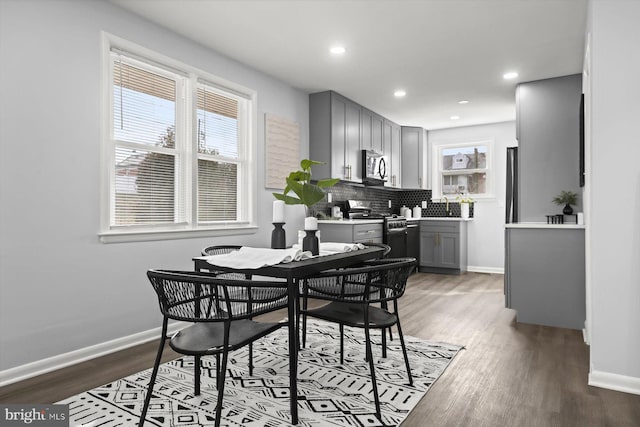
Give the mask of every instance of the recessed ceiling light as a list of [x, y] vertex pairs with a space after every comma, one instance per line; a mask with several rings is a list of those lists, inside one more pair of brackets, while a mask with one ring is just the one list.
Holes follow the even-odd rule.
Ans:
[[342, 46], [334, 46], [330, 48], [330, 53], [336, 55], [341, 55], [345, 53], [346, 52], [346, 48]]
[[394, 92], [394, 96], [400, 98], [406, 96], [406, 91], [402, 90], [397, 90]]
[[470, 102], [467, 100], [462, 100], [457, 102], [460, 104], [467, 104]]
[[519, 76], [517, 72], [508, 72], [503, 75], [504, 80], [505, 79], [513, 79]]
[[460, 118], [460, 116], [454, 115], [449, 117], [451, 118], [449, 119], [454, 120], [459, 120]]

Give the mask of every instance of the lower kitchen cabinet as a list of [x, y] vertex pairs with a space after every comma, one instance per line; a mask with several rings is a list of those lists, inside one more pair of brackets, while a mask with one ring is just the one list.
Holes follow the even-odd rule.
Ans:
[[505, 306], [515, 310], [517, 322], [580, 330], [584, 328], [586, 316], [585, 289], [585, 231], [580, 225], [553, 225], [529, 226], [525, 224], [508, 224], [505, 231]]
[[330, 242], [343, 242], [364, 243], [383, 243], [383, 226], [382, 221], [372, 222], [364, 222], [360, 221], [356, 222], [346, 221], [322, 221], [317, 225], [320, 232], [320, 237], [321, 241]]
[[459, 274], [467, 270], [467, 223], [463, 221], [447, 220], [429, 220], [427, 221], [420, 221], [420, 248], [419, 271], [424, 272], [451, 274]]

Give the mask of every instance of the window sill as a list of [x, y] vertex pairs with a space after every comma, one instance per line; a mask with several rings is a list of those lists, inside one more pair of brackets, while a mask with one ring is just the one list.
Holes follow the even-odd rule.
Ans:
[[185, 230], [186, 229], [174, 230], [162, 230], [112, 231], [99, 233], [99, 238], [102, 243], [117, 243], [138, 242], [168, 240], [195, 238], [221, 236], [255, 234], [259, 227], [252, 225], [240, 225], [214, 228], [204, 228]]

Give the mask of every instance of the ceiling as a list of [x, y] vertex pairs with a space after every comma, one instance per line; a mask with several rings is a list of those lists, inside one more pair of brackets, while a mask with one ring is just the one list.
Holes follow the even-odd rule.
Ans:
[[[145, 0], [112, 0], [113, 3], [227, 56], [277, 78], [309, 93], [331, 89], [400, 124], [434, 129], [515, 120], [515, 85], [520, 82], [580, 73], [582, 68], [587, 7], [586, 0]], [[329, 48], [336, 44], [342, 44], [347, 50], [343, 56], [330, 55]], [[517, 79], [506, 80], [501, 76], [508, 71], [519, 72]], [[395, 98], [393, 94], [398, 88], [407, 91], [405, 98]], [[458, 104], [459, 100], [469, 100], [468, 104]]]

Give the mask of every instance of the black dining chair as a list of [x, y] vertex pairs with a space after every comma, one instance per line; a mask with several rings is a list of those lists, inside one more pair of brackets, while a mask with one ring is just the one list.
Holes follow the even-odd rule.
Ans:
[[201, 250], [201, 254], [204, 256], [217, 255], [226, 254], [235, 251], [239, 250], [242, 246], [236, 245], [216, 245], [212, 246], [209, 246]]
[[[305, 316], [309, 316], [338, 324], [340, 329], [340, 353], [341, 363], [344, 363], [344, 345], [343, 330], [344, 326], [365, 329], [366, 357], [369, 364], [375, 401], [376, 417], [381, 420], [380, 404], [373, 362], [370, 333], [371, 329], [382, 329], [383, 344], [383, 357], [386, 357], [385, 330], [395, 325], [397, 327], [410, 386], [413, 382], [400, 321], [397, 300], [404, 294], [408, 278], [416, 264], [415, 258], [400, 258], [398, 259], [382, 259], [367, 261], [355, 267], [324, 272], [302, 281], [302, 298], [312, 297], [330, 302], [325, 305], [311, 309], [303, 308], [299, 311]], [[376, 306], [383, 302], [393, 303], [393, 311]]]
[[[304, 347], [306, 343], [306, 323], [307, 319], [306, 314], [304, 314], [308, 307], [308, 297], [301, 292], [301, 300], [302, 310], [299, 311], [299, 313], [302, 317], [302, 346]], [[386, 258], [391, 251], [391, 247], [389, 245], [382, 243], [366, 243], [366, 246], [371, 247], [378, 247], [383, 249], [383, 251], [379, 258]], [[382, 308], [386, 308], [386, 301], [381, 303]], [[392, 333], [389, 327], [389, 335], [392, 340]]]
[[383, 253], [381, 254], [380, 258], [387, 258], [392, 249], [389, 245], [382, 243], [377, 243], [369, 242], [371, 243], [366, 243], [365, 246], [374, 247], [379, 247], [383, 249]]
[[[230, 253], [238, 250], [243, 246], [237, 245], [213, 245], [202, 249], [201, 254], [204, 256], [221, 255]], [[234, 279], [253, 279], [251, 274], [232, 273], [221, 271], [215, 271], [211, 268], [209, 271], [217, 274], [222, 277]], [[253, 343], [249, 343], [248, 351], [249, 369], [249, 375], [253, 375]], [[286, 309], [287, 305], [287, 300], [284, 300], [280, 308]], [[277, 279], [271, 279], [272, 281]]]
[[[220, 426], [225, 377], [229, 352], [249, 344], [287, 325], [286, 322], [271, 323], [254, 321], [253, 317], [277, 310], [288, 303], [287, 282], [258, 281], [228, 278], [215, 273], [161, 270], [148, 270], [147, 275], [157, 295], [163, 317], [161, 338], [148, 389], [140, 419], [139, 426], [144, 424], [165, 343], [168, 339], [170, 347], [179, 354], [195, 356], [194, 395], [200, 395], [200, 372], [199, 361], [201, 356], [216, 355], [216, 382], [218, 390], [218, 399], [216, 409], [215, 426]], [[169, 319], [192, 323], [171, 337], [167, 336], [167, 327]]]
[[[383, 254], [379, 257], [383, 259], [387, 258], [390, 253], [392, 249], [391, 246], [384, 243], [377, 243], [371, 242], [366, 244], [367, 246], [372, 247], [379, 247], [383, 249]], [[392, 327], [388, 328], [389, 339], [393, 341]], [[383, 337], [383, 350], [386, 355], [386, 337]], [[387, 301], [383, 300], [381, 303], [381, 308], [387, 309]]]

